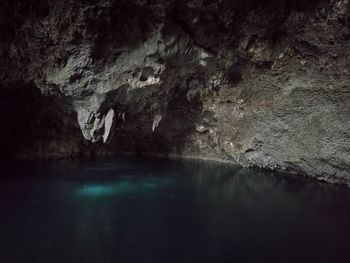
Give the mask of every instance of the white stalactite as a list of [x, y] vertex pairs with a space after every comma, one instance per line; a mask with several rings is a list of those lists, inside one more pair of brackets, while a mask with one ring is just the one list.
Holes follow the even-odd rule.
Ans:
[[107, 144], [108, 143], [110, 142], [114, 134], [115, 122], [115, 113], [113, 109], [110, 109], [106, 115], [105, 118], [104, 127], [105, 125], [105, 130], [103, 136], [103, 142]]
[[152, 127], [152, 131], [154, 132], [156, 128], [157, 128], [159, 124], [162, 119], [162, 114], [158, 113], [157, 113], [154, 115]]

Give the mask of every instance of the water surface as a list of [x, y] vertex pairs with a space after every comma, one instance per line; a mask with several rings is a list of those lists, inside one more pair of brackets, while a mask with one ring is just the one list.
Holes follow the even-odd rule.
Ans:
[[112, 159], [75, 161], [19, 162], [5, 166], [0, 179], [0, 262], [43, 262], [47, 263], [92, 262], [100, 263], [109, 262], [231, 262], [251, 263], [264, 262], [308, 262], [350, 263], [350, 191], [346, 188], [264, 171], [193, 161], [151, 161], [122, 157]]

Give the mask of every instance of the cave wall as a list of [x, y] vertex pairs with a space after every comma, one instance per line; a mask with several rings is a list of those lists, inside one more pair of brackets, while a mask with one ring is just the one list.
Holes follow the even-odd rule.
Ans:
[[68, 104], [60, 98], [50, 97], [43, 96], [40, 91], [33, 83], [15, 82], [5, 82], [0, 84], [0, 134], [2, 141], [0, 151], [0, 155], [1, 159], [6, 161], [11, 158], [21, 157], [22, 158], [54, 158], [62, 156], [66, 156], [81, 155], [89, 151], [85, 147], [84, 141], [81, 137], [81, 133], [78, 124], [74, 120], [76, 115]]
[[[54, 126], [48, 121], [38, 123], [40, 128], [30, 128], [33, 139], [25, 140], [49, 146], [54, 137], [57, 146], [41, 153], [44, 157], [49, 151], [52, 155], [67, 156], [80, 154], [126, 152], [188, 156], [216, 159], [234, 162], [246, 166], [256, 166], [308, 175], [332, 182], [350, 183], [350, 89], [349, 85], [350, 43], [350, 5], [348, 0], [277, 1], [239, 0], [210, 1], [206, 0], [112, 0], [46, 1], [5, 0], [0, 8], [0, 27], [4, 37], [0, 41], [0, 91], [10, 86], [14, 96], [26, 94], [25, 88], [40, 91], [36, 106], [41, 105], [36, 112], [46, 112], [47, 119], [60, 120]], [[14, 155], [26, 152], [36, 156], [35, 143], [24, 145], [20, 139], [9, 144]], [[102, 143], [107, 114], [113, 108], [113, 127], [114, 137], [108, 145]], [[28, 135], [19, 126], [12, 126], [17, 138]], [[44, 137], [39, 131], [52, 130], [52, 135]], [[24, 117], [13, 112], [20, 124]], [[8, 101], [8, 93], [4, 92], [1, 101]], [[22, 83], [23, 88], [16, 90], [14, 83]], [[3, 137], [10, 132], [2, 130]], [[13, 100], [14, 109], [19, 101]]]

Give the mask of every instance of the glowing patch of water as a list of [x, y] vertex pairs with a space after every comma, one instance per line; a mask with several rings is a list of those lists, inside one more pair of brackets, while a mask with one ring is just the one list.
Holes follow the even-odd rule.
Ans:
[[78, 194], [82, 196], [100, 197], [121, 194], [133, 193], [142, 192], [148, 190], [153, 190], [163, 186], [171, 184], [171, 180], [167, 179], [157, 178], [147, 178], [149, 179], [135, 180], [124, 180], [116, 182], [102, 183], [96, 183], [82, 186], [78, 190]]

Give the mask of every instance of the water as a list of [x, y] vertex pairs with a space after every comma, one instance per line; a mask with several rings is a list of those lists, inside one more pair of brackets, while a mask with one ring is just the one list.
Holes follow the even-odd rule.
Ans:
[[242, 263], [275, 262], [305, 262], [350, 263], [350, 190], [345, 188], [258, 170], [252, 170], [201, 162], [161, 161], [150, 161], [118, 157], [114, 159], [75, 161], [25, 162], [3, 167], [0, 183], [0, 263], [36, 262], [64, 263], [75, 262], [153, 262], [238, 262]]

